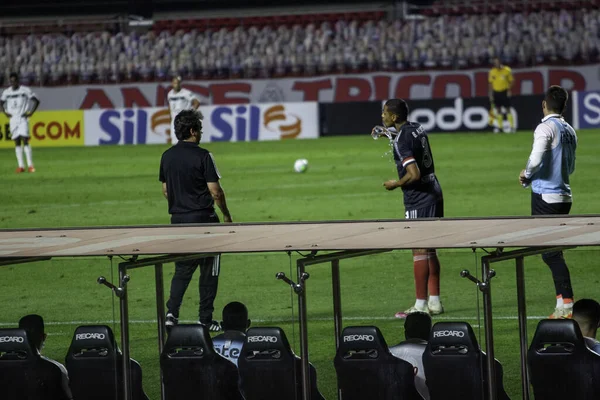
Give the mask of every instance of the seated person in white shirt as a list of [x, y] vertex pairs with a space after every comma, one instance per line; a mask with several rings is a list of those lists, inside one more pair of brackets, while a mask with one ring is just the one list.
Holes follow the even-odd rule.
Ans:
[[600, 326], [600, 305], [597, 301], [590, 299], [582, 299], [575, 302], [573, 309], [573, 315], [572, 317], [578, 324], [584, 337], [584, 339], [588, 348], [596, 353], [600, 354], [600, 342], [596, 338], [597, 331]]
[[241, 350], [245, 340], [246, 334], [245, 334], [251, 323], [250, 319], [248, 319], [248, 311], [245, 305], [239, 302], [231, 302], [224, 307], [222, 314], [223, 319], [221, 326], [225, 332], [213, 338], [213, 346], [217, 352], [237, 365]]
[[404, 324], [406, 340], [394, 346], [389, 348], [392, 354], [397, 357], [411, 363], [417, 369], [415, 379], [415, 385], [418, 392], [425, 400], [429, 400], [429, 393], [426, 384], [424, 366], [423, 368], [422, 356], [427, 344], [432, 327], [432, 322], [431, 318], [427, 313], [419, 312], [409, 313]]

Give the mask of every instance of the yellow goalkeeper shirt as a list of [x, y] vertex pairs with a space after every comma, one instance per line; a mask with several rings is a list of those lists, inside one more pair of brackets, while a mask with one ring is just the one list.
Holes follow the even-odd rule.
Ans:
[[492, 86], [493, 91], [498, 92], [502, 92], [507, 90], [510, 88], [513, 81], [512, 71], [510, 67], [506, 66], [503, 66], [500, 68], [493, 67], [489, 73], [489, 77], [488, 81]]

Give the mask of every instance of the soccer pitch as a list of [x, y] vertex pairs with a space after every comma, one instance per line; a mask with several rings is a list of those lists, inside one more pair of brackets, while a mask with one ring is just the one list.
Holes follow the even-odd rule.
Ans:
[[[397, 176], [386, 139], [375, 141], [368, 135], [311, 140], [251, 143], [211, 143], [203, 145], [215, 155], [234, 222], [251, 222], [404, 218], [401, 190], [386, 192], [381, 183]], [[159, 159], [166, 146], [118, 146], [75, 148], [32, 148], [37, 173], [14, 175], [16, 164], [13, 149], [0, 151], [0, 176], [2, 180], [0, 228], [168, 224], [167, 203], [162, 196], [158, 176]], [[105, 258], [64, 259], [0, 268], [0, 327], [14, 326], [22, 315], [36, 312], [45, 318], [49, 335], [43, 354], [63, 362], [75, 327], [81, 324], [100, 322], [112, 326], [118, 336], [118, 305], [108, 289], [95, 283], [100, 274], [113, 281], [119, 259], [109, 260]], [[531, 132], [520, 132], [514, 135], [432, 134], [430, 138], [437, 173], [443, 189], [446, 217], [529, 215], [530, 193], [518, 184], [518, 174], [525, 164], [532, 144]], [[395, 312], [407, 308], [414, 300], [411, 252], [400, 251], [340, 262], [344, 325], [378, 325], [390, 346], [403, 339], [403, 321], [392, 318]], [[219, 294], [215, 302], [217, 320], [224, 304], [236, 300], [246, 303], [254, 326], [281, 326], [298, 351], [298, 328], [293, 323], [297, 302], [287, 286], [275, 279], [275, 272], [289, 272], [298, 254], [223, 255]], [[132, 270], [129, 291], [132, 357], [142, 364], [145, 390], [152, 400], [160, 398], [153, 268]], [[310, 356], [317, 369], [319, 388], [327, 399], [336, 398], [330, 268], [323, 265], [308, 268], [311, 276], [307, 283], [310, 347]], [[498, 276], [492, 281], [496, 356], [504, 366], [504, 384], [511, 398], [520, 398], [520, 378], [516, 289], [514, 262], [494, 264]], [[439, 250], [442, 271], [441, 291], [446, 313], [433, 320], [465, 320], [472, 324], [484, 347], [483, 320], [478, 321], [478, 292], [472, 283], [458, 276], [462, 268], [478, 272], [481, 252]], [[600, 159], [600, 130], [580, 132], [576, 169], [571, 181], [575, 199], [572, 214], [599, 213]], [[526, 285], [530, 340], [540, 318], [553, 312], [555, 299], [551, 275], [539, 256], [526, 259]], [[565, 252], [577, 298], [598, 298], [598, 249], [576, 249]], [[192, 322], [197, 316], [198, 293], [196, 276], [185, 296], [180, 318]], [[300, 175], [292, 171], [295, 159], [308, 158], [309, 172]], [[165, 265], [165, 285], [167, 294], [174, 267]]]

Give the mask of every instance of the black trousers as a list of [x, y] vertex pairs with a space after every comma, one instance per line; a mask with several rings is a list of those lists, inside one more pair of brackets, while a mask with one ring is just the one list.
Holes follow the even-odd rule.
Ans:
[[[557, 252], [551, 252], [542, 254], [542, 258], [551, 270], [555, 286], [556, 295], [565, 298], [573, 298], [573, 291], [570, 277], [570, 273], [564, 258], [562, 250]], [[531, 207], [532, 215], [554, 215], [569, 214], [572, 203], [546, 203], [540, 194], [536, 194], [532, 192], [531, 203]]]
[[[217, 295], [218, 283], [218, 279], [220, 271], [220, 256], [216, 256], [178, 262], [175, 263], [175, 272], [171, 284], [170, 296], [167, 305], [168, 312], [179, 318], [179, 311], [186, 291], [194, 273], [198, 267], [200, 267], [199, 287], [199, 321], [203, 323], [209, 323], [213, 321], [214, 301]], [[173, 214], [171, 218], [171, 224], [198, 223], [216, 223], [220, 222], [216, 212], [202, 214]]]

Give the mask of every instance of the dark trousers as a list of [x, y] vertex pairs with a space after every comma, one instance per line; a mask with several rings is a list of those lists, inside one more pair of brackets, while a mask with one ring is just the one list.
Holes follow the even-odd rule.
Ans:
[[[168, 312], [179, 318], [179, 311], [186, 291], [194, 273], [198, 267], [200, 267], [199, 287], [199, 321], [203, 323], [209, 323], [213, 321], [214, 301], [217, 295], [218, 283], [218, 278], [220, 271], [220, 256], [215, 256], [185, 261], [175, 262], [175, 272], [171, 284], [170, 297], [167, 303]], [[219, 219], [215, 212], [208, 214], [173, 214], [171, 218], [171, 224], [198, 223], [218, 223]]]
[[[562, 251], [543, 253], [541, 257], [551, 270], [555, 286], [556, 295], [565, 298], [573, 298], [573, 292], [569, 270], [564, 259]], [[552, 215], [569, 214], [572, 203], [546, 203], [540, 194], [532, 193], [531, 204], [532, 215]]]

